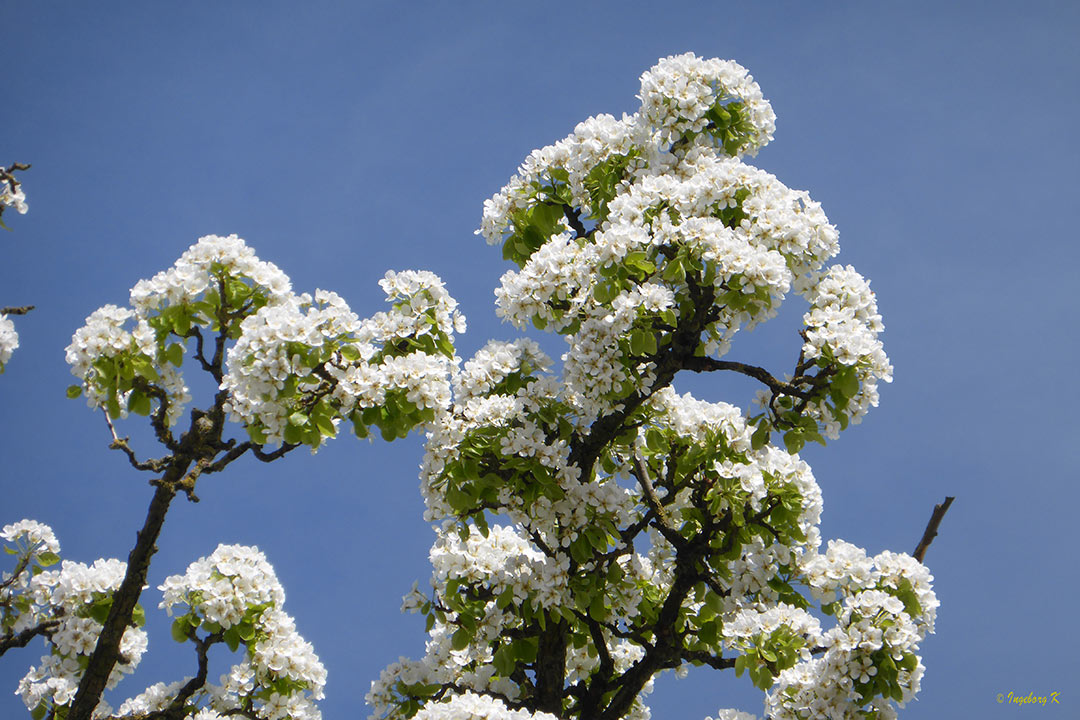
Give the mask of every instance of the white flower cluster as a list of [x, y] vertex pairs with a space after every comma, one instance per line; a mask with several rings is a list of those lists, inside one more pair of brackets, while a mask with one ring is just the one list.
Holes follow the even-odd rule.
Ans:
[[445, 289], [443, 282], [433, 273], [426, 271], [388, 271], [379, 283], [394, 307], [394, 312], [378, 313], [366, 324], [365, 332], [370, 334], [371, 341], [385, 344], [408, 338], [415, 338], [444, 332], [452, 342], [454, 332], [462, 333], [466, 332], [466, 318], [457, 309], [458, 304]]
[[756, 715], [733, 709], [720, 709], [715, 718], [708, 717], [704, 720], [760, 720]]
[[[126, 417], [132, 389], [118, 390], [116, 374], [107, 375], [104, 369], [110, 359], [125, 364], [127, 373], [134, 377], [137, 365], [167, 394], [169, 404], [165, 423], [172, 426], [182, 414], [185, 405], [191, 398], [180, 372], [170, 364], [156, 362], [158, 347], [153, 330], [145, 318], [133, 311], [110, 304], [100, 308], [87, 317], [84, 326], [77, 330], [66, 350], [66, 359], [73, 375], [80, 379], [89, 407], [108, 409], [112, 400], [116, 402], [114, 409], [120, 417]], [[134, 326], [127, 329], [130, 320]]]
[[[891, 382], [893, 370], [878, 336], [884, 329], [873, 292], [869, 288], [869, 283], [853, 267], [834, 265], [807, 292], [812, 308], [803, 318], [807, 328], [803, 354], [808, 360], [824, 359], [854, 369], [860, 390], [849, 401], [844, 411], [853, 423], [858, 423], [870, 408], [878, 405], [878, 381]], [[838, 437], [841, 426], [825, 402], [814, 403], [810, 410], [818, 415], [829, 437]]]
[[543, 353], [535, 341], [523, 338], [512, 342], [490, 341], [468, 361], [454, 379], [454, 396], [456, 404], [463, 405], [473, 399], [488, 395], [511, 374], [519, 374], [520, 379], [531, 377], [534, 372], [543, 372], [551, 367], [551, 359]]
[[[570, 347], [564, 358], [564, 381], [581, 394], [572, 400], [585, 422], [613, 409], [620, 395], [649, 388], [653, 366], [647, 359], [658, 326], [690, 321], [688, 299], [687, 276], [696, 273], [696, 283], [710, 285], [715, 312], [705, 331], [704, 352], [717, 358], [725, 354], [735, 333], [773, 317], [790, 288], [810, 289], [822, 264], [838, 252], [837, 233], [820, 208], [805, 192], [790, 190], [772, 176], [708, 144], [675, 151], [664, 146], [676, 134], [697, 132], [711, 122], [710, 110], [737, 99], [754, 129], [744, 149], [757, 147], [771, 137], [774, 116], [756, 86], [739, 65], [686, 55], [665, 60], [643, 77], [642, 111], [619, 122], [605, 115], [582, 124], [567, 139], [531, 154], [514, 178], [486, 204], [480, 231], [490, 243], [503, 242], [521, 269], [506, 272], [496, 293], [498, 314], [520, 328], [532, 324], [567, 334]], [[596, 222], [586, 237], [561, 214]], [[635, 329], [644, 333], [639, 348], [615, 341]], [[860, 329], [833, 324], [838, 337]]]
[[514, 217], [538, 199], [558, 194], [564, 190], [569, 200], [592, 215], [601, 209], [594, 207], [587, 179], [593, 171], [607, 161], [618, 160], [636, 165], [632, 157], [649, 139], [642, 135], [644, 128], [635, 115], [618, 120], [607, 114], [593, 117], [579, 124], [571, 135], [553, 145], [533, 151], [522, 163], [517, 174], [500, 192], [485, 202], [481, 227], [477, 232], [483, 235], [489, 244], [497, 244], [505, 233], [513, 227]]
[[460, 580], [476, 585], [484, 585], [498, 596], [509, 589], [519, 603], [531, 597], [539, 607], [554, 608], [568, 600], [567, 586], [569, 565], [567, 557], [560, 562], [547, 557], [513, 529], [496, 525], [491, 527], [486, 539], [474, 526], [464, 542], [457, 534], [444, 535], [438, 539], [429, 554], [434, 570], [432, 580], [433, 587], [445, 587], [448, 580]]
[[511, 710], [501, 700], [489, 696], [468, 692], [458, 695], [453, 695], [446, 701], [427, 704], [414, 716], [416, 720], [556, 720], [555, 716], [541, 712], [533, 713], [523, 710]]
[[49, 620], [51, 616], [46, 600], [46, 587], [34, 582], [36, 576], [33, 569], [36, 565], [39, 569], [54, 564], [60, 551], [59, 543], [50, 527], [36, 521], [26, 519], [4, 526], [0, 536], [6, 542], [5, 551], [18, 557], [14, 573], [4, 572], [0, 579], [0, 631], [16, 634]]
[[[896, 718], [896, 710], [889, 702], [894, 699], [901, 708], [916, 695], [924, 669], [917, 655], [919, 644], [933, 629], [938, 601], [932, 589], [930, 572], [911, 556], [886, 551], [871, 559], [862, 549], [841, 541], [831, 541], [825, 555], [808, 553], [800, 561], [808, 585], [816, 597], [828, 603], [840, 597], [836, 626], [825, 632], [821, 644], [827, 649], [823, 657], [798, 664], [781, 673], [766, 700], [766, 715], [782, 720], [853, 716], [868, 705], [883, 718]], [[884, 689], [873, 686], [886, 673], [890, 679]]]
[[313, 300], [309, 295], [293, 296], [277, 304], [267, 306], [243, 320], [239, 340], [228, 352], [228, 371], [220, 387], [230, 392], [228, 408], [231, 418], [258, 430], [260, 443], [297, 442], [289, 436], [290, 425], [313, 427], [322, 434], [320, 439], [334, 436], [337, 422], [359, 410], [384, 405], [393, 393], [419, 411], [444, 411], [450, 402], [450, 375], [454, 366], [453, 345], [454, 331], [464, 332], [465, 320], [440, 280], [430, 272], [389, 272], [380, 283], [394, 307], [362, 322], [335, 292], [317, 291]]
[[[821, 631], [820, 622], [806, 611], [783, 603], [778, 604], [764, 609], [748, 608], [740, 610], [723, 624], [723, 637], [728, 647], [735, 649], [746, 649], [752, 646], [757, 639], [767, 637], [778, 630], [785, 630], [796, 636], [803, 637], [811, 647], [821, 641]], [[803, 647], [801, 653], [804, 660], [810, 660], [809, 647]]]
[[275, 264], [259, 260], [251, 249], [236, 234], [225, 237], [217, 236], [204, 236], [181, 255], [172, 268], [159, 273], [149, 280], [140, 280], [130, 292], [130, 302], [142, 316], [169, 307], [195, 303], [208, 293], [225, 294], [235, 291], [235, 287], [229, 287], [228, 280], [236, 281], [242, 279], [250, 282], [260, 302], [271, 304], [285, 300], [290, 294], [290, 280]]
[[0, 314], [0, 372], [2, 372], [4, 367], [10, 359], [14, 350], [19, 347], [19, 339], [14, 324], [6, 315]]
[[[165, 425], [176, 423], [190, 397], [179, 369], [192, 338], [204, 368], [216, 359], [200, 353], [211, 346], [203, 331], [218, 333], [229, 344], [219, 389], [229, 391], [226, 409], [231, 420], [243, 423], [256, 444], [304, 443], [316, 450], [326, 438], [335, 437], [340, 420], [352, 418], [358, 434], [366, 437], [368, 425], [377, 424], [387, 437], [403, 436], [413, 427], [429, 422], [450, 403], [450, 377], [455, 369], [454, 332], [464, 332], [465, 320], [439, 278], [429, 272], [391, 272], [380, 282], [394, 308], [361, 321], [336, 293], [319, 290], [313, 296], [292, 294], [289, 278], [275, 265], [258, 259], [239, 237], [204, 236], [178, 259], [173, 267], [135, 285], [130, 294], [132, 310], [108, 304], [91, 315], [67, 348], [67, 360], [82, 384], [68, 393], [85, 392], [89, 406], [105, 408], [111, 417], [124, 417], [130, 411], [148, 415], [163, 397], [168, 404]], [[368, 409], [386, 410], [374, 416], [361, 416]]]
[[769, 103], [764, 98], [758, 85], [743, 67], [734, 62], [715, 59], [699, 59], [692, 52], [666, 58], [641, 76], [642, 114], [651, 126], [660, 129], [663, 142], [670, 143], [689, 133], [701, 133], [712, 120], [707, 114], [712, 108], [734, 102], [744, 104], [753, 133], [743, 141], [740, 152], [752, 155], [772, 139], [775, 126], [775, 116]]
[[[46, 636], [52, 653], [42, 657], [39, 665], [30, 669], [20, 682], [17, 691], [27, 708], [34, 711], [41, 706], [59, 708], [66, 706], [73, 700], [83, 671], [83, 664], [95, 648], [103, 624], [90, 615], [101, 616], [100, 608], [106, 609], [125, 574], [126, 564], [117, 559], [96, 560], [92, 566], [64, 560], [59, 571], [45, 571], [38, 574], [30, 582], [25, 594], [31, 599], [34, 616], [53, 619], [59, 624]], [[127, 627], [121, 641], [119, 661], [108, 678], [107, 688], [113, 688], [124, 675], [133, 672], [147, 647], [147, 634], [139, 628]], [[108, 708], [103, 702], [98, 708]]]
[[[281, 610], [285, 595], [270, 565], [256, 547], [220, 545], [212, 555], [192, 563], [185, 574], [168, 577], [160, 588], [165, 598], [160, 605], [172, 615], [178, 606], [184, 608], [177, 620], [184, 637], [194, 637], [199, 628], [218, 642], [245, 647], [244, 659], [221, 678], [221, 684], [200, 687], [187, 703], [195, 705], [205, 700], [208, 706], [193, 711], [197, 720], [214, 720], [231, 716], [241, 707], [266, 720], [318, 720], [321, 716], [314, 702], [322, 698], [327, 674], [311, 647], [297, 632], [292, 618]], [[50, 527], [34, 521], [26, 520], [4, 526], [0, 536], [18, 558], [16, 576], [5, 573], [0, 588], [0, 629], [9, 636], [46, 623], [56, 624], [43, 633], [52, 651], [21, 680], [17, 692], [33, 713], [66, 707], [73, 699], [88, 656], [92, 653], [102, 628], [101, 623], [124, 576], [127, 564], [116, 560], [98, 560], [91, 566], [65, 561], [59, 571], [42, 569], [55, 564], [60, 547]], [[138, 716], [168, 708], [189, 678], [170, 684], [157, 683], [120, 706], [116, 716]], [[143, 630], [129, 626], [121, 640], [120, 659], [106, 685], [113, 688], [124, 674], [131, 674], [146, 649], [147, 639]], [[97, 715], [112, 713], [103, 701], [95, 711]]]
[[24, 192], [20, 183], [15, 183], [13, 188], [11, 184], [5, 180], [0, 183], [0, 205], [12, 208], [17, 212], [21, 214], [27, 213], [28, 209]]
[[169, 576], [159, 588], [164, 595], [160, 605], [171, 618], [177, 605], [183, 606], [201, 620], [216, 624], [225, 629], [241, 622], [249, 608], [259, 605], [280, 606], [284, 601], [284, 591], [265, 557], [257, 548], [235, 545], [221, 545], [208, 557], [202, 558], [190, 564], [184, 575]]
[[[104, 407], [112, 417], [126, 417], [131, 399], [134, 376], [164, 392], [169, 404], [165, 420], [171, 426], [180, 417], [190, 396], [179, 369], [185, 342], [193, 326], [214, 326], [220, 323], [219, 315], [228, 304], [249, 310], [291, 298], [288, 278], [273, 264], [260, 261], [238, 236], [233, 236], [205, 236], [183, 253], [173, 267], [135, 285], [129, 294], [133, 310], [106, 305], [89, 316], [68, 347], [66, 357], [74, 375], [79, 378], [90, 408]], [[168, 353], [170, 332], [179, 343], [174, 344], [175, 354]], [[142, 409], [149, 411], [149, 400]]]
[[[193, 631], [200, 627], [210, 634], [222, 633], [227, 643], [233, 632], [237, 642], [246, 646], [245, 658], [222, 676], [220, 686], [209, 685], [199, 691], [209, 698], [210, 710], [223, 716], [252, 704], [257, 717], [269, 720], [315, 720], [322, 717], [314, 702], [323, 697], [327, 673], [310, 646], [297, 632], [292, 618], [282, 611], [284, 592], [265, 556], [257, 548], [237, 545], [220, 545], [214, 553], [191, 564], [184, 575], [170, 576], [160, 588], [164, 598], [161, 605], [171, 616], [178, 605], [185, 610], [180, 619]], [[126, 707], [129, 713], [146, 712], [167, 703], [167, 689], [134, 699]]]

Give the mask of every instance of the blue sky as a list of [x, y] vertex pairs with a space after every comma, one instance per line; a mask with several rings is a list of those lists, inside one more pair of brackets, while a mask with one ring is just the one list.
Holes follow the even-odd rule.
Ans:
[[[33, 162], [23, 176], [31, 213], [4, 216], [13, 232], [0, 234], [0, 305], [37, 304], [35, 312], [16, 321], [22, 343], [0, 380], [0, 524], [31, 516], [55, 527], [67, 558], [126, 557], [151, 495], [145, 479], [107, 447], [105, 423], [63, 394], [71, 380], [62, 351], [89, 312], [106, 303], [124, 304], [132, 284], [165, 268], [201, 235], [236, 233], [290, 275], [297, 290], [335, 289], [363, 316], [382, 308], [377, 281], [387, 269], [426, 268], [442, 276], [470, 319], [459, 353], [467, 358], [489, 338], [512, 339], [516, 332], [495, 318], [492, 291], [506, 264], [474, 234], [484, 201], [500, 188], [531, 149], [556, 141], [591, 114], [634, 112], [639, 75], [662, 57], [687, 51], [737, 60], [753, 73], [778, 115], [776, 140], [752, 162], [818, 199], [841, 234], [841, 256], [872, 280], [886, 327], [884, 342], [897, 372], [875, 412], [835, 443], [806, 452], [825, 495], [823, 533], [877, 551], [913, 549], [936, 501], [958, 497], [927, 557], [941, 602], [937, 633], [924, 643], [924, 691], [902, 718], [1078, 716], [1075, 539], [1078, 491], [1076, 294], [1080, 253], [1074, 216], [1080, 160], [1080, 6], [1065, 2], [984, 2], [825, 3], [543, 3], [0, 3], [1, 164]], [[155, 607], [158, 583], [223, 542], [259, 545], [287, 587], [287, 607], [330, 671], [324, 717], [366, 717], [361, 696], [386, 663], [422, 653], [423, 622], [397, 613], [401, 595], [430, 574], [426, 553], [434, 536], [421, 517], [418, 437], [388, 446], [341, 438], [313, 457], [298, 452], [271, 466], [245, 461], [200, 482], [198, 506], [177, 501], [166, 524], [143, 603]], [[685, 681], [663, 678], [650, 701], [656, 718], [702, 718], [725, 706], [760, 713], [760, 694], [727, 674], [695, 673]], [[151, 645], [137, 678], [123, 684], [116, 700], [194, 671], [193, 652], [170, 641], [163, 613], [151, 612]], [[736, 345], [729, 357], [783, 369], [797, 349], [798, 298], [790, 311]], [[10, 691], [39, 653], [29, 649], [0, 659], [0, 717], [25, 713]], [[693, 384], [696, 393], [745, 405], [751, 384]], [[1060, 692], [1061, 705], [1025, 709], [995, 702], [998, 693], [1046, 695]]]

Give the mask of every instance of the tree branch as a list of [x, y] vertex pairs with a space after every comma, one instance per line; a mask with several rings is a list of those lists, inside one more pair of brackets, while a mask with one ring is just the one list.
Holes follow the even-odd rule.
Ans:
[[24, 306], [9, 306], [0, 308], [0, 315], [24, 315], [35, 309], [35, 305], [26, 305]]
[[114, 425], [106, 410], [102, 412], [113, 439], [112, 443], [109, 446], [110, 449], [117, 449], [123, 451], [127, 456], [131, 465], [136, 469], [142, 471], [148, 471], [157, 473], [163, 471], [168, 464], [168, 458], [153, 459], [145, 461], [139, 461], [133, 450], [129, 446], [130, 437], [120, 438], [116, 432]]
[[24, 630], [17, 634], [0, 638], [0, 657], [9, 649], [25, 647], [33, 638], [39, 635], [49, 635], [59, 624], [60, 620], [48, 620], [28, 629]]
[[943, 503], [935, 505], [931, 518], [913, 554], [915, 559], [922, 563], [926, 552], [937, 534], [938, 528], [948, 509], [951, 505], [955, 498], [947, 495]]
[[635, 441], [635, 450], [633, 454], [635, 475], [641, 485], [646, 502], [658, 517], [660, 523], [669, 530], [673, 529], [665, 511], [656, 494], [647, 468], [639, 453], [640, 437]]
[[792, 384], [778, 380], [763, 368], [735, 361], [719, 360], [707, 357], [694, 357], [686, 359], [685, 368], [697, 373], [704, 372], [722, 370], [734, 371], [756, 379], [771, 389], [775, 393], [789, 395], [801, 398], [807, 397], [807, 393], [799, 389]]
[[176, 485], [186, 472], [187, 463], [170, 466], [164, 478], [157, 484], [143, 528], [137, 534], [137, 541], [128, 558], [126, 574], [118, 590], [114, 593], [112, 604], [67, 716], [67, 720], [89, 720], [103, 693], [109, 676], [119, 657], [119, 647], [124, 633], [130, 623], [142, 589], [145, 584], [151, 558], [157, 549], [156, 544], [170, 503], [176, 493]]

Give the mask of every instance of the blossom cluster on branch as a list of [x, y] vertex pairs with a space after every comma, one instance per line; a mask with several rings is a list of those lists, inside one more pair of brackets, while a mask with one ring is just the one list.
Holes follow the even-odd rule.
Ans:
[[8, 318], [6, 314], [0, 314], [0, 372], [2, 372], [4, 367], [11, 357], [15, 349], [19, 348], [19, 338], [13, 322]]
[[[129, 308], [107, 305], [92, 313], [74, 335], [65, 355], [78, 382], [67, 389], [69, 398], [84, 396], [89, 407], [103, 412], [116, 449], [122, 451], [135, 469], [156, 474], [154, 495], [128, 564], [104, 560], [90, 568], [65, 562], [60, 572], [44, 571], [46, 560], [56, 561], [52, 535], [28, 520], [12, 528], [10, 538], [28, 537], [21, 559], [6, 590], [26, 590], [5, 617], [6, 643], [19, 647], [41, 634], [51, 646], [51, 655], [29, 674], [19, 689], [36, 720], [45, 717], [209, 718], [236, 715], [267, 719], [320, 717], [315, 703], [322, 695], [326, 673], [281, 606], [283, 594], [266, 560], [253, 549], [225, 546], [166, 583], [165, 609], [187, 606], [172, 628], [174, 638], [197, 646], [197, 675], [171, 684], [159, 684], [120, 706], [116, 714], [100, 698], [137, 660], [145, 644], [138, 601], [169, 505], [179, 492], [196, 501], [195, 488], [201, 475], [219, 472], [246, 454], [268, 463], [303, 445], [315, 452], [346, 421], [351, 432], [365, 438], [376, 428], [388, 441], [430, 425], [450, 404], [455, 332], [464, 332], [465, 320], [437, 277], [428, 272], [389, 272], [381, 282], [391, 308], [361, 321], [335, 292], [317, 290], [314, 295], [293, 293], [287, 276], [234, 236], [205, 236], [187, 250], [172, 267], [132, 287]], [[115, 427], [130, 415], [147, 417], [165, 456], [144, 458]], [[207, 650], [218, 643], [247, 652], [217, 687], [207, 682]], [[183, 372], [192, 370], [209, 373], [218, 387], [210, 403], [195, 407]], [[24, 589], [15, 580], [31, 570], [36, 573]], [[229, 437], [230, 420], [243, 427], [241, 437]], [[70, 592], [77, 579], [89, 589]]]
[[[532, 340], [488, 343], [454, 379], [454, 402], [430, 430], [421, 478], [428, 519], [438, 524], [430, 592], [406, 595], [403, 609], [425, 615], [430, 638], [420, 660], [401, 659], [385, 670], [367, 697], [379, 718], [470, 717], [648, 718], [647, 696], [658, 673], [700, 664], [747, 674], [765, 692], [767, 717], [891, 717], [919, 688], [918, 644], [932, 630], [936, 605], [927, 570], [911, 557], [885, 553], [874, 558], [843, 542], [820, 549], [821, 492], [807, 464], [796, 455], [807, 441], [825, 442], [864, 417], [893, 372], [879, 338], [883, 325], [867, 282], [852, 267], [826, 264], [839, 250], [837, 234], [816, 202], [742, 160], [773, 138], [774, 116], [756, 83], [738, 64], [686, 55], [662, 60], [641, 78], [641, 110], [620, 120], [606, 114], [583, 121], [566, 139], [531, 153], [508, 184], [485, 204], [480, 233], [513, 264], [496, 291], [497, 313], [518, 328], [557, 332], [567, 344], [559, 372]], [[791, 292], [808, 301], [798, 356], [785, 376], [727, 358], [736, 335], [771, 318]], [[686, 372], [738, 371], [763, 383], [757, 414], [674, 391], [676, 375]], [[727, 709], [719, 717], [753, 717]]]
[[[21, 214], [25, 214], [28, 210], [23, 189], [20, 182], [14, 176], [14, 172], [29, 169], [29, 164], [14, 163], [7, 168], [0, 167], [0, 227], [5, 227], [2, 218], [4, 210], [11, 208]], [[32, 308], [5, 308], [0, 311], [0, 373], [2, 373], [14, 350], [19, 347], [19, 339], [14, 324], [6, 314], [11, 312], [20, 313]]]

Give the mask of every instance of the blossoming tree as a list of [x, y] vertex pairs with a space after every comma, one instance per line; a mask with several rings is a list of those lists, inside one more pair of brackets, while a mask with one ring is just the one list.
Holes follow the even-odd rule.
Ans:
[[[920, 688], [919, 644], [933, 626], [937, 604], [922, 557], [931, 529], [914, 557], [888, 552], [873, 557], [843, 540], [820, 545], [821, 492], [799, 451], [809, 440], [823, 443], [864, 417], [893, 371], [877, 336], [883, 328], [869, 284], [850, 266], [825, 265], [838, 252], [837, 235], [816, 202], [741, 160], [772, 139], [774, 114], [750, 76], [736, 63], [685, 56], [664, 59], [642, 77], [641, 109], [631, 116], [589, 118], [564, 140], [532, 153], [509, 183], [486, 204], [480, 233], [514, 265], [496, 290], [498, 314], [518, 328], [560, 333], [568, 344], [559, 370], [534, 341], [491, 342], [462, 365], [453, 345], [465, 322], [438, 277], [424, 272], [388, 273], [382, 283], [392, 307], [363, 321], [333, 292], [295, 295], [286, 276], [235, 237], [204, 237], [170, 269], [133, 287], [130, 308], [102, 307], [75, 335], [66, 356], [80, 382], [68, 390], [105, 414], [117, 450], [156, 479], [148, 517], [128, 560], [56, 566], [60, 547], [49, 528], [28, 520], [3, 528], [17, 565], [0, 586], [0, 652], [43, 636], [51, 651], [18, 688], [35, 718], [314, 718], [326, 673], [283, 609], [283, 594], [265, 558], [252, 548], [225, 546], [164, 582], [162, 606], [174, 614], [173, 637], [195, 647], [195, 676], [152, 688], [112, 709], [100, 697], [135, 665], [146, 646], [138, 600], [169, 503], [180, 493], [194, 500], [197, 480], [247, 455], [270, 462], [303, 445], [314, 451], [344, 430], [393, 440], [419, 428], [429, 436], [421, 476], [427, 518], [437, 526], [431, 589], [407, 594], [404, 608], [424, 615], [429, 636], [425, 656], [387, 667], [367, 696], [377, 718], [526, 720], [648, 718], [645, 699], [657, 674], [694, 665], [746, 674], [763, 691], [767, 718], [892, 717]], [[810, 305], [786, 375], [728, 358], [736, 334], [774, 316], [790, 292]], [[673, 382], [684, 371], [743, 373], [762, 385], [754, 411], [676, 393]], [[129, 414], [146, 416], [166, 454], [142, 458], [114, 426]], [[208, 404], [183, 414], [191, 399], [182, 371], [209, 372], [219, 389]], [[217, 685], [208, 680], [208, 649], [220, 643], [239, 655]], [[737, 710], [720, 710], [719, 719], [754, 717]], [[229, 436], [228, 422], [240, 424], [247, 436]]]

